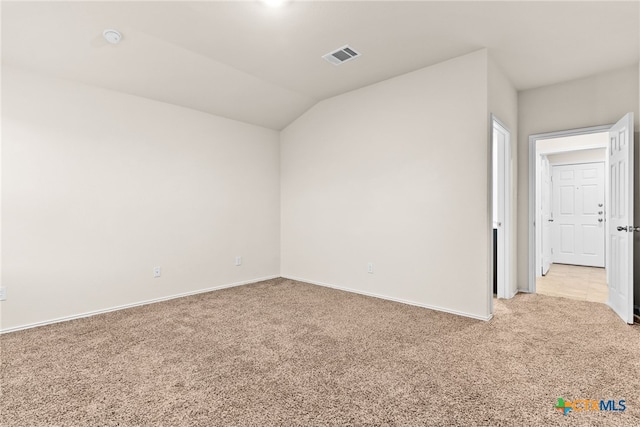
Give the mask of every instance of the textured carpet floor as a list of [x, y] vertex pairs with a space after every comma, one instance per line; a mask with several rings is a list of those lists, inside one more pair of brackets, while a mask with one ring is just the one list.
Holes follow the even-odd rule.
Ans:
[[[624, 325], [605, 305], [536, 295], [519, 295], [510, 301], [497, 301], [495, 319], [485, 322], [282, 279], [269, 281], [2, 335], [0, 422], [2, 426], [54, 426], [371, 425], [503, 425], [507, 426], [640, 425], [640, 327]], [[574, 412], [564, 416], [553, 407], [559, 397], [566, 399], [626, 399], [626, 412]]]

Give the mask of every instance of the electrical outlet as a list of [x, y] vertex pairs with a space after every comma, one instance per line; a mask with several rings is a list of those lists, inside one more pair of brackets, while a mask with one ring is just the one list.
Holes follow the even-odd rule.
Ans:
[[367, 267], [367, 271], [368, 273], [373, 274], [374, 272], [373, 263], [369, 262]]
[[236, 256], [235, 259], [235, 264], [236, 266], [240, 266], [242, 263], [242, 256]]
[[6, 294], [6, 287], [0, 287], [0, 301], [3, 301], [7, 299]]
[[153, 276], [154, 278], [158, 278], [161, 277], [161, 267], [155, 267], [153, 270]]

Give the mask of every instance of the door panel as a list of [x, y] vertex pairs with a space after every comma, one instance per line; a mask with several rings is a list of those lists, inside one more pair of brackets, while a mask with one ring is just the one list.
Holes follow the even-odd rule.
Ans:
[[604, 179], [604, 162], [557, 166], [553, 167], [554, 220], [553, 235], [554, 262], [559, 263], [599, 267], [604, 267], [605, 263], [604, 254], [605, 238], [604, 215], [604, 200], [605, 196]]
[[[575, 199], [573, 181], [571, 184], [567, 185], [561, 185], [558, 193], [560, 198], [560, 204], [559, 215], [575, 215], [575, 208], [574, 210]], [[571, 177], [571, 182], [573, 179]]]
[[513, 285], [510, 281], [510, 270], [512, 262], [511, 253], [510, 215], [511, 211], [511, 164], [510, 133], [494, 117], [492, 129], [492, 136], [494, 155], [494, 177], [496, 181], [494, 187], [494, 226], [497, 237], [497, 256], [496, 267], [497, 294], [498, 298], [509, 298], [513, 296]]
[[553, 261], [552, 256], [551, 226], [553, 219], [551, 214], [552, 210], [552, 195], [551, 171], [548, 158], [545, 155], [542, 160], [541, 187], [541, 210], [542, 232], [541, 246], [542, 260], [542, 275], [546, 275]]
[[603, 186], [591, 185], [583, 185], [582, 189], [583, 193], [582, 202], [582, 206], [581, 206], [583, 214], [588, 215], [597, 215], [598, 209], [598, 205], [600, 198], [599, 192], [602, 190]]
[[596, 225], [592, 225], [582, 224], [582, 228], [581, 232], [583, 236], [583, 253], [596, 256], [600, 247], [604, 243], [600, 237], [602, 232]]
[[610, 252], [609, 263], [609, 304], [616, 313], [627, 323], [633, 323], [633, 208], [633, 143], [632, 139], [634, 134], [633, 123], [633, 113], [629, 113], [611, 128], [609, 135], [609, 172], [610, 198], [607, 224], [608, 228], [607, 232]]
[[559, 224], [560, 230], [560, 243], [559, 254], [567, 254], [571, 255], [575, 253], [575, 239], [574, 224]]

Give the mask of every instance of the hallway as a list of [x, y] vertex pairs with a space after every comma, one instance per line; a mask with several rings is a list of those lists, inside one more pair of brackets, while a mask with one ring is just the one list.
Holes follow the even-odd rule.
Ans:
[[536, 293], [545, 295], [568, 298], [577, 300], [606, 303], [608, 296], [608, 289], [606, 283], [606, 273], [604, 268], [585, 267], [581, 266], [558, 264], [552, 264], [546, 276], [538, 277], [536, 281]]

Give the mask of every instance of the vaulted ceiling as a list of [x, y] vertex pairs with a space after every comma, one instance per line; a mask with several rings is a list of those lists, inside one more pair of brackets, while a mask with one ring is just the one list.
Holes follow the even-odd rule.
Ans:
[[[166, 102], [270, 128], [280, 130], [320, 100], [487, 47], [491, 55], [519, 90], [563, 82], [639, 62], [640, 15], [639, 2], [585, 1], [552, 2], [498, 1], [439, 1], [292, 1], [280, 8], [271, 8], [259, 1], [159, 2], [2, 2], [2, 62], [7, 65]], [[363, 54], [360, 58], [335, 67], [320, 57], [348, 43]], [[102, 37], [102, 30], [114, 27], [124, 35], [121, 44], [111, 46]]]

